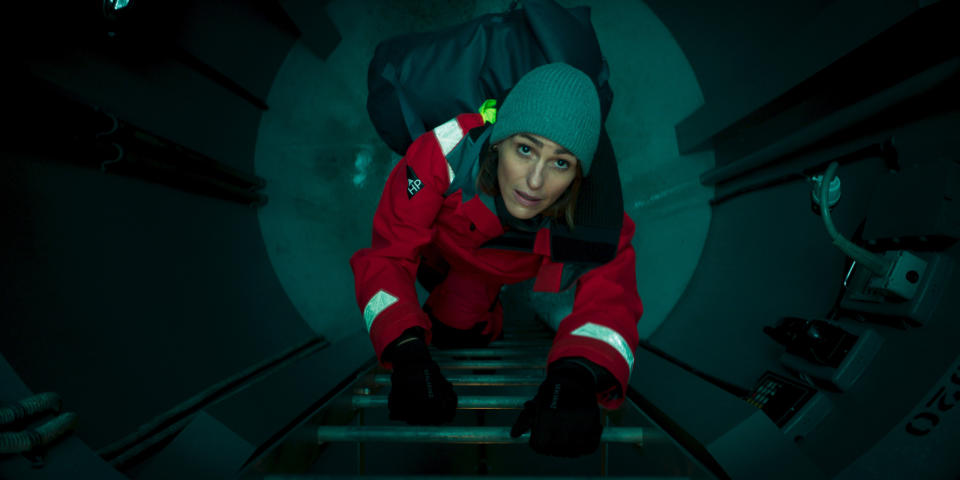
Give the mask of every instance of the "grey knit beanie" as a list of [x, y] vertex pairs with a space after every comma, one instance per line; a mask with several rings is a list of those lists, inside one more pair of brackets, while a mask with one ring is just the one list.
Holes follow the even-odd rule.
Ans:
[[580, 161], [584, 176], [588, 175], [597, 146], [601, 125], [601, 115], [599, 97], [593, 81], [583, 72], [565, 63], [552, 63], [535, 68], [524, 75], [512, 89], [497, 112], [497, 119], [492, 128], [490, 143], [496, 143], [515, 134], [525, 132], [545, 137], [569, 150]]

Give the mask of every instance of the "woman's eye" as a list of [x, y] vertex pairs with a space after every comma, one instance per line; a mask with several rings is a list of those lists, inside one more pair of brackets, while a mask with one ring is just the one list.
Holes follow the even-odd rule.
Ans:
[[520, 144], [517, 149], [520, 154], [524, 156], [528, 156], [531, 152], [531, 148], [527, 145]]
[[556, 166], [562, 169], [564, 169], [568, 168], [570, 164], [567, 160], [559, 159], [556, 162]]

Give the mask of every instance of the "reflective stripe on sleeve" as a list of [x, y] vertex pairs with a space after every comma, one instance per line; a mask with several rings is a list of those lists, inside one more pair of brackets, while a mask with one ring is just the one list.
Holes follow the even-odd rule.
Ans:
[[369, 333], [373, 322], [379, 314], [390, 306], [397, 302], [398, 299], [383, 290], [379, 290], [368, 302], [363, 313], [367, 331]]
[[570, 332], [573, 335], [582, 336], [602, 341], [613, 347], [623, 358], [626, 362], [628, 366], [628, 370], [631, 374], [634, 361], [633, 354], [627, 342], [619, 333], [608, 327], [592, 323], [587, 323]]
[[440, 145], [444, 158], [448, 155], [464, 137], [464, 133], [457, 120], [454, 118], [435, 128], [433, 131]]

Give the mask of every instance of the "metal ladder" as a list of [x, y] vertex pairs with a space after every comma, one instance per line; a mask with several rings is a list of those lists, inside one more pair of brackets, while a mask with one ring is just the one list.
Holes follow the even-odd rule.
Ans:
[[[483, 348], [443, 350], [430, 346], [431, 355], [458, 393], [458, 412], [453, 425], [435, 426], [413, 426], [387, 419], [386, 414], [391, 372], [375, 365], [330, 403], [331, 410], [319, 420], [301, 427], [299, 435], [293, 436], [302, 444], [311, 443], [315, 446], [331, 447], [339, 445], [334, 457], [340, 459], [341, 468], [336, 476], [324, 475], [336, 468], [313, 464], [305, 475], [302, 467], [261, 468], [260, 478], [276, 479], [365, 478], [405, 478], [401, 476], [383, 476], [382, 454], [371, 454], [370, 450], [377, 445], [394, 449], [403, 444], [420, 444], [419, 451], [446, 448], [439, 445], [457, 444], [473, 450], [469, 457], [454, 464], [460, 469], [464, 463], [472, 464], [471, 471], [459, 471], [457, 478], [467, 478], [463, 474], [503, 478], [507, 475], [516, 475], [525, 462], [528, 476], [531, 462], [556, 462], [555, 457], [538, 455], [528, 447], [529, 431], [517, 439], [509, 436], [513, 421], [527, 400], [532, 399], [545, 375], [546, 360], [554, 333], [540, 320], [535, 318], [527, 323], [512, 322], [500, 339]], [[606, 477], [609, 473], [609, 445], [614, 444], [632, 444], [640, 452], [645, 443], [667, 441], [661, 432], [645, 427], [626, 427], [610, 426], [610, 417], [605, 413], [598, 464], [589, 476]], [[517, 444], [510, 449], [527, 456], [528, 460], [498, 460], [489, 455], [488, 447]], [[347, 454], [355, 457], [355, 469], [349, 473], [342, 470], [343, 459]], [[425, 471], [410, 471], [410, 466], [395, 472], [422, 478]], [[371, 466], [377, 467], [373, 477], [366, 475]], [[346, 444], [355, 446], [350, 453], [342, 447]], [[616, 478], [660, 478], [616, 476]], [[435, 469], [432, 473], [453, 473]]]

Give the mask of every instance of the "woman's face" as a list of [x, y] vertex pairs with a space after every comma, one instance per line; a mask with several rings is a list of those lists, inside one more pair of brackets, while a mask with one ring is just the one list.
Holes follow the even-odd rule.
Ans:
[[519, 219], [530, 219], [549, 207], [561, 196], [576, 177], [578, 159], [570, 152], [545, 137], [521, 132], [504, 140], [498, 146], [499, 159], [498, 172], [498, 180], [502, 198], [510, 214]]

